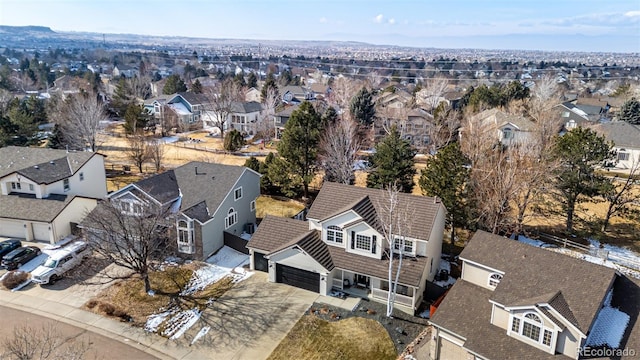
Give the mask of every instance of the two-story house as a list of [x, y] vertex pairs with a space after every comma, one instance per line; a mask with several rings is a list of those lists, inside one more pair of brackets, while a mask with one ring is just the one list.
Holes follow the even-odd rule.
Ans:
[[163, 209], [169, 209], [173, 223], [173, 230], [177, 252], [187, 258], [203, 260], [220, 249], [224, 244], [224, 232], [240, 236], [244, 231], [252, 232], [256, 221], [256, 200], [260, 193], [260, 174], [246, 167], [200, 162], [191, 162], [177, 168], [128, 185], [109, 195], [110, 200], [119, 202], [122, 209], [133, 214], [140, 213], [145, 206], [158, 206]]
[[325, 182], [307, 215], [307, 221], [267, 216], [262, 222], [247, 246], [251, 256], [250, 265], [252, 269], [268, 272], [269, 281], [288, 284], [325, 295], [336, 289], [358, 296], [386, 303], [389, 289], [388, 275], [390, 251], [403, 253], [404, 259], [400, 270], [395, 303], [398, 309], [413, 314], [421, 302], [427, 281], [433, 279], [439, 265], [445, 220], [446, 209], [437, 198], [418, 196], [403, 193], [398, 195], [398, 209], [405, 209], [413, 214], [410, 224], [393, 234], [394, 242], [392, 250], [383, 236], [380, 217], [384, 216], [384, 206], [387, 201], [387, 191], [334, 183]]
[[232, 128], [244, 134], [253, 135], [256, 133], [256, 127], [258, 123], [260, 114], [263, 109], [261, 103], [252, 101], [250, 102], [236, 102], [232, 103], [232, 110], [226, 123], [230, 129]]
[[280, 91], [282, 95], [282, 101], [287, 104], [294, 105], [300, 104], [305, 101], [315, 100], [316, 97], [314, 92], [309, 88], [301, 86], [284, 86]]
[[97, 199], [103, 199], [107, 194], [107, 189], [103, 155], [90, 152], [75, 152], [42, 148], [33, 148], [9, 146], [0, 149], [0, 236], [21, 238], [30, 241], [44, 241], [53, 243], [63, 238], [71, 233], [73, 225], [78, 223], [97, 205]]
[[496, 138], [502, 145], [509, 145], [524, 144], [531, 140], [532, 132], [535, 128], [535, 123], [525, 117], [518, 115], [508, 114], [497, 108], [493, 108], [481, 112], [471, 117], [470, 123], [483, 127], [496, 133]]
[[285, 128], [287, 122], [291, 116], [294, 111], [298, 109], [299, 105], [294, 105], [292, 106], [288, 106], [273, 115], [273, 120], [274, 118], [275, 138], [278, 139], [282, 136], [281, 135]]
[[623, 121], [616, 121], [592, 125], [591, 128], [599, 134], [604, 136], [607, 141], [614, 142], [613, 150], [616, 154], [616, 161], [614, 168], [622, 171], [637, 168], [640, 161], [640, 126]]
[[576, 359], [596, 353], [592, 350], [623, 348], [629, 345], [631, 340], [640, 338], [640, 326], [636, 326], [640, 301], [638, 282], [625, 277], [613, 269], [478, 230], [460, 255], [462, 266], [462, 276], [450, 290], [429, 321], [434, 327], [429, 355], [434, 359]]
[[201, 122], [206, 125], [207, 121], [210, 117], [207, 108], [208, 101], [205, 96], [189, 92], [184, 92], [176, 94], [166, 101], [167, 108], [177, 116], [179, 123], [191, 126], [195, 126]]

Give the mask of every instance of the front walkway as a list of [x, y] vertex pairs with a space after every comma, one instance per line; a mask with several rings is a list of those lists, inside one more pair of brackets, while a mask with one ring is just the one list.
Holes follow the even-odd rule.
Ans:
[[348, 295], [347, 297], [343, 299], [338, 297], [320, 295], [316, 300], [316, 302], [325, 304], [329, 305], [350, 311], [355, 311], [357, 307], [361, 300], [361, 298]]

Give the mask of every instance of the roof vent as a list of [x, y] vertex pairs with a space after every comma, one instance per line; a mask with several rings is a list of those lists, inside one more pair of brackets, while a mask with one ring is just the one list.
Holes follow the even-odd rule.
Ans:
[[200, 172], [199, 173], [198, 168], [196, 165], [195, 170], [195, 175], [206, 175], [206, 172]]
[[49, 163], [53, 165], [55, 165], [55, 163], [52, 159]]
[[39, 169], [39, 166], [37, 165], [34, 166], [35, 169]]

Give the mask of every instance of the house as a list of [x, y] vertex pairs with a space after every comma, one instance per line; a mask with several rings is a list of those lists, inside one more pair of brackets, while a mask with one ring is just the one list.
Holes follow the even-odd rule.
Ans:
[[108, 196], [113, 201], [120, 202], [122, 208], [133, 214], [142, 212], [143, 207], [155, 205], [165, 209], [170, 209], [175, 242], [178, 253], [187, 258], [203, 260], [219, 250], [224, 244], [224, 232], [239, 236], [245, 231], [251, 233], [256, 221], [256, 200], [260, 193], [260, 174], [246, 167], [199, 162], [191, 162], [179, 167], [126, 186]]
[[[389, 248], [385, 243], [379, 221], [387, 194], [384, 190], [365, 188], [335, 183], [325, 182], [307, 215], [306, 221], [268, 216], [264, 219], [248, 244], [251, 269], [269, 272], [269, 281], [283, 283], [327, 295], [334, 289], [379, 302], [386, 302], [388, 294]], [[413, 314], [421, 303], [427, 280], [432, 280], [439, 266], [446, 210], [438, 199], [401, 193], [398, 198], [398, 208], [407, 209], [415, 218], [410, 225], [403, 229], [405, 242], [402, 246], [400, 233], [395, 234], [394, 252], [402, 251], [404, 258], [399, 275], [395, 305], [400, 310]]]
[[298, 109], [298, 105], [291, 106], [287, 106], [282, 110], [274, 114], [274, 118], [275, 138], [279, 139], [281, 135], [285, 128], [285, 126], [291, 115], [294, 111]]
[[434, 328], [430, 350], [432, 359], [578, 359], [603, 346], [622, 348], [639, 338], [640, 326], [635, 326], [640, 305], [640, 290], [638, 282], [625, 277], [613, 269], [478, 230], [459, 256], [462, 263], [462, 276], [448, 292], [430, 320]]
[[640, 126], [623, 121], [611, 122], [591, 125], [591, 128], [604, 137], [608, 141], [614, 142], [613, 150], [616, 154], [616, 158], [615, 169], [627, 170], [632, 169], [635, 165], [636, 169], [640, 160]]
[[599, 122], [608, 119], [608, 113], [610, 106], [605, 102], [584, 101], [586, 100], [579, 98], [575, 100], [562, 103], [557, 106], [560, 116], [565, 127], [565, 129], [570, 130], [578, 126], [584, 126], [590, 124]]
[[144, 108], [147, 113], [151, 115], [154, 119], [158, 120], [163, 118], [164, 110], [168, 100], [173, 96], [171, 95], [161, 95], [156, 97], [151, 98], [144, 101]]
[[118, 77], [123, 76], [121, 77], [131, 78], [139, 76], [139, 71], [137, 67], [135, 66], [128, 65], [124, 64], [119, 64], [114, 66], [113, 71], [113, 75], [114, 77]]
[[261, 91], [253, 87], [251, 87], [245, 91], [245, 101], [250, 102], [260, 102], [261, 100]]
[[424, 109], [420, 108], [409, 109], [401, 109], [389, 108], [384, 110], [384, 116], [377, 117], [375, 120], [375, 138], [379, 139], [387, 135], [391, 126], [395, 125], [401, 133], [402, 138], [412, 143], [411, 145], [420, 150], [427, 148], [431, 143], [431, 138], [434, 120], [433, 115]]
[[176, 94], [166, 101], [167, 108], [177, 116], [179, 123], [182, 124], [192, 126], [196, 126], [202, 122], [205, 126], [209, 126], [210, 120], [212, 117], [206, 109], [209, 102], [205, 96], [189, 92], [183, 92]]
[[106, 180], [103, 155], [90, 152], [77, 152], [40, 148], [32, 148], [9, 146], [0, 149], [0, 236], [22, 238], [28, 241], [44, 241], [53, 243], [70, 234], [73, 229], [73, 224], [77, 224], [84, 218], [85, 214], [96, 206], [97, 200], [104, 198], [107, 194]]
[[282, 95], [282, 101], [287, 104], [297, 105], [305, 101], [315, 100], [315, 93], [311, 89], [301, 86], [285, 86], [279, 91]]
[[493, 108], [481, 112], [471, 117], [470, 122], [482, 126], [487, 126], [496, 131], [497, 140], [504, 145], [512, 145], [525, 143], [531, 140], [531, 133], [535, 128], [535, 123], [523, 116], [508, 114], [497, 108]]
[[260, 114], [263, 109], [261, 103], [252, 101], [250, 102], [236, 102], [232, 103], [232, 110], [226, 123], [229, 128], [232, 128], [244, 134], [253, 135], [256, 133]]

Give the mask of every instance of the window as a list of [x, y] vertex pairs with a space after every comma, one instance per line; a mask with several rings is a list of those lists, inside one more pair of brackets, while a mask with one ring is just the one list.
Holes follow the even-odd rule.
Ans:
[[562, 117], [569, 117], [570, 113], [569, 111], [566, 111], [562, 112]]
[[551, 330], [543, 328], [542, 321], [539, 316], [533, 313], [526, 313], [522, 319], [513, 316], [512, 322], [511, 331], [525, 337], [547, 346], [551, 346], [553, 337], [553, 333]]
[[502, 132], [503, 132], [503, 139], [509, 139], [513, 138], [513, 133], [511, 128], [507, 127], [508, 128], [504, 128]]
[[405, 253], [413, 253], [413, 241], [411, 240], [404, 239], [404, 246], [402, 246], [403, 242], [403, 238], [395, 238], [394, 245], [394, 250], [399, 251], [402, 247], [402, 251]]
[[11, 185], [12, 190], [21, 190], [21, 183], [17, 182], [12, 182]]
[[488, 286], [495, 288], [500, 282], [503, 276], [504, 275], [502, 275], [498, 273], [493, 273], [489, 275]]
[[84, 174], [85, 173], [81, 172], [79, 174], [79, 180], [82, 181], [84, 180]]
[[242, 197], [242, 187], [241, 187], [234, 190], [234, 199], [237, 200], [241, 199]]
[[623, 148], [621, 151], [617, 153], [617, 160], [622, 161], [628, 161], [629, 159], [629, 153], [625, 152], [623, 152], [624, 150]]
[[371, 237], [363, 235], [356, 235], [356, 239], [355, 248], [360, 250], [371, 251]]
[[252, 200], [254, 201], [251, 201], [250, 205], [250, 209], [251, 211], [255, 211], [256, 209], [256, 200]]
[[544, 330], [543, 340], [543, 344], [547, 346], [551, 346], [552, 332], [548, 330]]
[[29, 184], [29, 189], [30, 191], [34, 191], [34, 185], [33, 184]]
[[513, 320], [511, 330], [514, 332], [519, 333], [520, 331], [520, 319], [514, 317]]
[[343, 233], [341, 228], [337, 226], [333, 225], [327, 227], [327, 241], [342, 244], [343, 242]]
[[187, 221], [183, 220], [179, 220], [177, 226], [178, 240], [177, 238], [178, 244], [178, 250], [183, 253], [193, 253], [195, 249], [193, 245], [193, 229], [188, 225], [190, 225]]
[[63, 181], [63, 185], [64, 191], [68, 191], [70, 190], [69, 179], [64, 179]]
[[237, 212], [233, 209], [235, 208], [230, 208], [228, 215], [225, 219], [225, 229], [227, 229], [237, 223]]
[[533, 340], [538, 341], [540, 337], [540, 333], [541, 329], [540, 327], [532, 323], [524, 321], [523, 326], [522, 335], [527, 337]]

